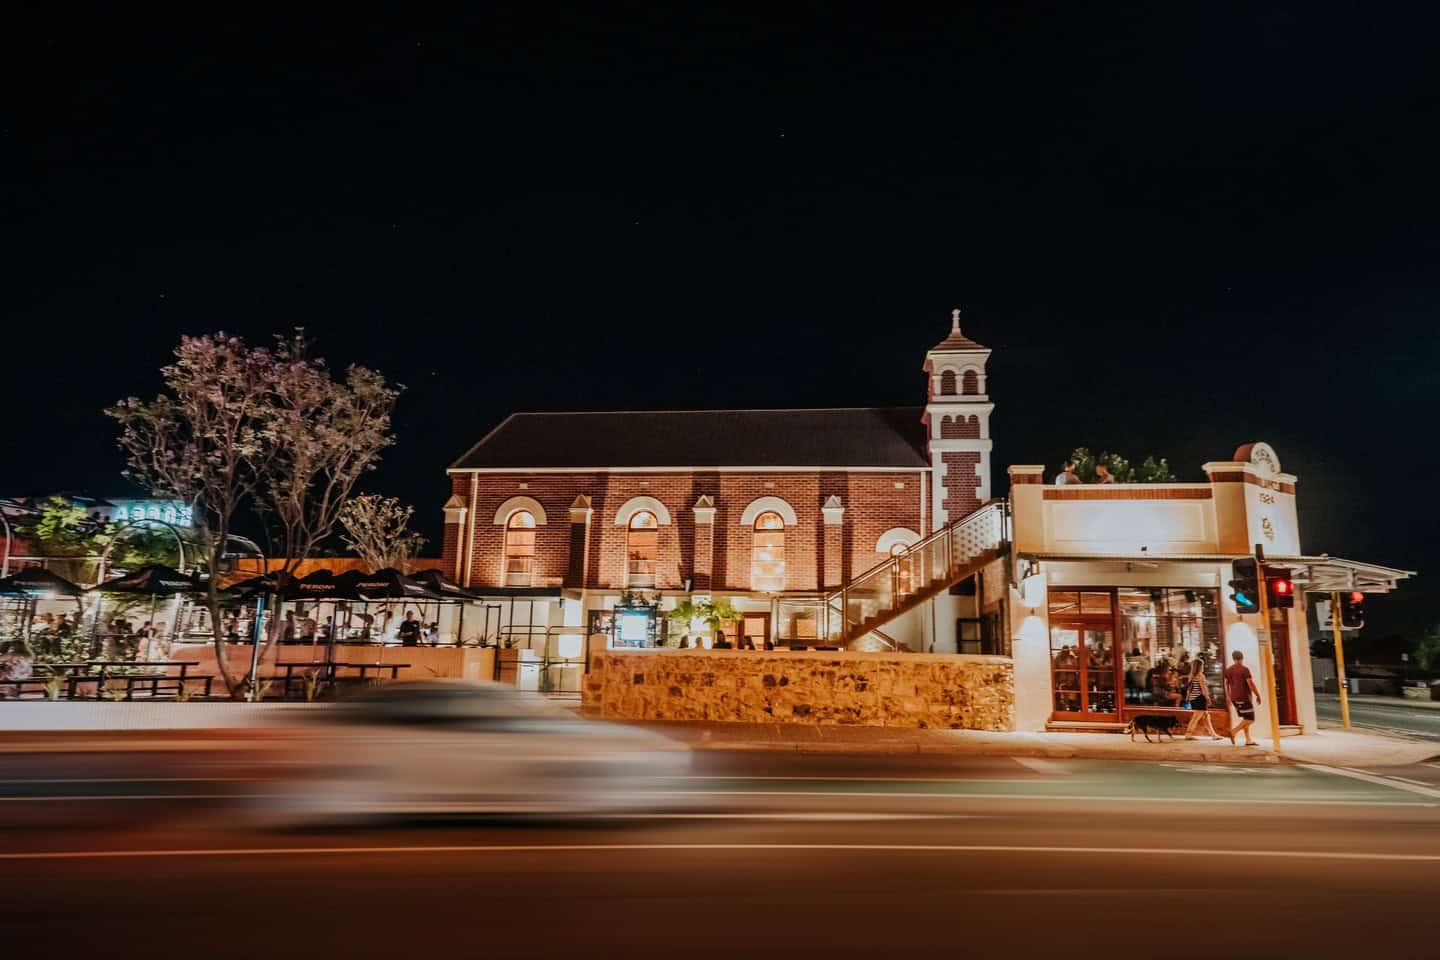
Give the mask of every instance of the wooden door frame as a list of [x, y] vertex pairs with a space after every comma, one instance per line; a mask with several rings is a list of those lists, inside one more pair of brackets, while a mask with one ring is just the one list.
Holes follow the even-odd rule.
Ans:
[[[1073, 587], [1065, 584], [1064, 589], [1053, 591], [1068, 593], [1105, 593], [1110, 597], [1110, 614], [1079, 614], [1047, 615], [1047, 656], [1051, 678], [1050, 715], [1052, 720], [1065, 721], [1120, 722], [1123, 705], [1123, 677], [1121, 672], [1123, 659], [1119, 654], [1118, 588], [1111, 586]], [[1054, 665], [1049, 630], [1057, 629], [1074, 629], [1080, 633], [1079, 641], [1083, 644], [1085, 630], [1106, 629], [1110, 632], [1112, 665], [1112, 684], [1111, 693], [1114, 699], [1114, 711], [1105, 713], [1086, 712], [1091, 692], [1088, 688], [1089, 668], [1083, 662], [1079, 668], [1079, 691], [1082, 709], [1078, 712], [1056, 710], [1055, 705]]]
[[745, 640], [745, 620], [752, 618], [759, 618], [764, 620], [764, 632], [757, 645], [756, 650], [765, 650], [765, 643], [773, 644], [772, 629], [772, 616], [770, 611], [760, 612], [739, 611], [740, 617], [737, 623], [736, 649], [741, 649], [740, 644]]

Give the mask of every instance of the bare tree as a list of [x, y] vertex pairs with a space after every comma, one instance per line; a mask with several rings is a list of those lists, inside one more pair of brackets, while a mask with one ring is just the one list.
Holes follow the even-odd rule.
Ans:
[[425, 542], [424, 537], [408, 528], [414, 508], [400, 504], [398, 499], [369, 494], [361, 494], [346, 502], [340, 512], [340, 522], [346, 532], [341, 536], [347, 546], [354, 551], [372, 568], [393, 567], [405, 573]]
[[[127, 454], [130, 476], [160, 496], [182, 499], [192, 504], [201, 561], [211, 573], [205, 598], [213, 624], [222, 623], [217, 576], [237, 511], [247, 504], [281, 516], [280, 494], [285, 496], [286, 526], [302, 532], [287, 536], [287, 572], [312, 551], [320, 535], [309, 534], [334, 528], [336, 488], [348, 492], [358, 474], [371, 468], [379, 451], [390, 443], [390, 411], [397, 393], [372, 371], [352, 367], [343, 383], [334, 382], [322, 363], [298, 355], [294, 341], [284, 341], [274, 350], [222, 333], [181, 339], [173, 363], [161, 369], [166, 391], [147, 403], [132, 396], [106, 411], [121, 424], [120, 446]], [[214, 643], [220, 676], [233, 697], [243, 692], [243, 682], [231, 671], [224, 640], [217, 628]], [[290, 474], [303, 473], [307, 481], [297, 486]]]

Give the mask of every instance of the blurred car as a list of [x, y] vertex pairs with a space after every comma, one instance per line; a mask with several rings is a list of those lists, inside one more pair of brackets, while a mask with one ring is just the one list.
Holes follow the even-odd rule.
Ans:
[[676, 804], [675, 784], [668, 779], [687, 775], [691, 759], [688, 748], [651, 731], [604, 722], [583, 720], [561, 706], [503, 685], [450, 680], [386, 683], [316, 713], [299, 741], [300, 762], [292, 765], [295, 775], [282, 783], [279, 795], [264, 802], [270, 820], [308, 821], [409, 814], [553, 814], [645, 812]]

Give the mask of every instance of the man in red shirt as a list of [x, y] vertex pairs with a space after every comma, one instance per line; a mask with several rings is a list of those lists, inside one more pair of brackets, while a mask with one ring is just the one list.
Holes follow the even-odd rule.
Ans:
[[1243, 663], [1243, 653], [1235, 650], [1232, 654], [1233, 664], [1224, 670], [1224, 682], [1227, 698], [1238, 716], [1238, 728], [1233, 725], [1230, 734], [1233, 744], [1236, 732], [1244, 732], [1246, 746], [1258, 745], [1249, 731], [1255, 719], [1255, 708], [1261, 701], [1260, 695], [1249, 669]]

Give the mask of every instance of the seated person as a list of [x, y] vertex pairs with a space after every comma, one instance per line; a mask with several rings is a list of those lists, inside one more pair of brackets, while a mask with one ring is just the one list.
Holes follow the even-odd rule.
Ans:
[[1182, 698], [1174, 673], [1167, 661], [1152, 671], [1151, 690], [1154, 703], [1163, 706], [1178, 706]]

